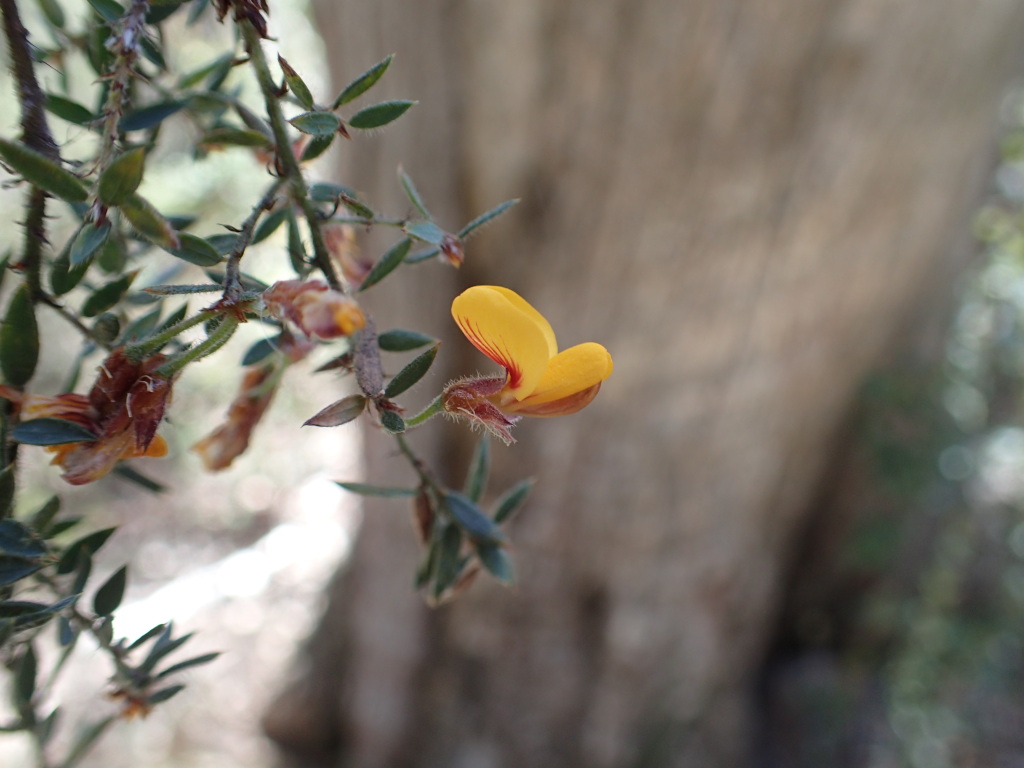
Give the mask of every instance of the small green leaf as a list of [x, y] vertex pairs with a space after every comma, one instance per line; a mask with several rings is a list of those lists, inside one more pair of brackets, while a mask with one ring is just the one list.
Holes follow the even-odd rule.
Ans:
[[419, 355], [394, 376], [385, 387], [384, 396], [391, 399], [406, 391], [415, 384], [428, 372], [436, 357], [440, 344], [439, 342], [425, 352]]
[[[88, 128], [92, 123], [98, 120], [98, 116], [86, 107], [70, 99], [56, 94], [48, 93], [46, 97], [46, 109], [58, 117], [70, 123]], [[43, 0], [51, 2], [53, 0]]]
[[223, 259], [215, 247], [206, 240], [198, 236], [188, 233], [178, 232], [180, 247], [175, 248], [163, 247], [167, 252], [184, 261], [202, 267], [210, 267], [221, 263]]
[[304, 133], [316, 136], [330, 136], [337, 132], [341, 122], [338, 116], [330, 112], [312, 111], [300, 114], [289, 121], [295, 128]]
[[320, 156], [329, 149], [337, 135], [337, 132], [326, 135], [320, 135], [312, 137], [302, 154], [301, 161], [308, 162]]
[[106, 344], [113, 344], [119, 337], [121, 330], [121, 325], [120, 320], [116, 314], [106, 312], [99, 315], [93, 323], [93, 336], [96, 340]]
[[85, 202], [89, 195], [88, 190], [80, 179], [52, 160], [20, 143], [0, 138], [0, 157], [30, 183], [68, 202]]
[[337, 485], [347, 491], [361, 495], [381, 497], [410, 497], [416, 495], [418, 489], [379, 486], [356, 482], [346, 482], [336, 481]]
[[[224, 68], [230, 69], [234, 61], [234, 56], [233, 51], [222, 55], [205, 65], [181, 76], [178, 86], [182, 90], [187, 90], [197, 85], [207, 77], [219, 72]], [[216, 86], [206, 85], [211, 90], [216, 90]]]
[[99, 616], [110, 616], [120, 605], [124, 594], [127, 578], [127, 566], [123, 566], [118, 570], [97, 590], [93, 600], [93, 609], [95, 614]]
[[89, 4], [106, 22], [113, 22], [125, 15], [125, 11], [123, 7], [114, 0], [88, 0]]
[[412, 106], [417, 102], [412, 101], [397, 100], [379, 103], [357, 112], [349, 121], [349, 125], [357, 129], [366, 130], [378, 128], [388, 124], [399, 118]]
[[167, 490], [166, 486], [142, 474], [129, 465], [124, 463], [120, 463], [113, 468], [112, 473], [152, 493], [162, 493]]
[[[160, 48], [152, 38], [148, 36], [143, 36], [140, 40], [140, 51], [146, 59], [163, 71], [167, 71], [168, 68], [162, 52]], [[157, 24], [172, 13], [176, 9], [172, 7], [157, 8], [151, 7], [146, 15], [146, 22], [150, 24]]]
[[278, 60], [284, 74], [286, 83], [294, 96], [305, 109], [310, 110], [314, 109], [314, 101], [310, 90], [298, 74], [279, 53]]
[[130, 644], [127, 649], [129, 651], [135, 650], [149, 640], [167, 630], [167, 624], [159, 624], [146, 632]]
[[15, 476], [16, 463], [10, 463], [0, 471], [0, 516], [8, 517], [13, 513], [14, 497], [16, 489]]
[[341, 92], [334, 102], [333, 107], [335, 109], [353, 100], [367, 91], [384, 75], [395, 54], [391, 54], [349, 83]]
[[111, 230], [109, 221], [98, 226], [89, 221], [84, 223], [72, 243], [69, 257], [71, 268], [77, 267], [88, 262], [96, 251], [106, 240]]
[[444, 240], [446, 233], [431, 221], [422, 221], [410, 224], [403, 227], [403, 231], [410, 236], [433, 245], [440, 245]]
[[211, 652], [177, 663], [163, 670], [154, 676], [154, 680], [159, 680], [190, 668], [210, 663], [220, 656], [221, 652]]
[[151, 705], [155, 705], [166, 701], [182, 691], [186, 686], [178, 684], [157, 691], [151, 694], [147, 698], [147, 703]]
[[434, 586], [432, 591], [435, 599], [440, 598], [442, 594], [454, 585], [462, 571], [465, 562], [460, 555], [463, 541], [463, 533], [458, 525], [448, 524], [443, 530], [439, 544], [434, 569]]
[[478, 544], [476, 548], [477, 556], [488, 572], [505, 584], [513, 584], [515, 579], [512, 561], [504, 547], [488, 544]]
[[183, 645], [192, 637], [192, 632], [173, 639], [173, 625], [169, 623], [164, 631], [154, 644], [146, 658], [137, 670], [143, 674], [149, 674], [155, 668], [159, 661]]
[[460, 230], [457, 234], [458, 238], [463, 239], [467, 237], [476, 230], [500, 215], [518, 203], [519, 199], [513, 199], [504, 202], [492, 209], [480, 215]]
[[324, 203], [337, 203], [342, 196], [354, 197], [358, 194], [350, 188], [339, 184], [326, 182], [319, 182], [311, 185], [309, 191], [310, 199], [315, 202]]
[[136, 191], [143, 178], [145, 159], [145, 148], [137, 147], [121, 154], [107, 167], [100, 177], [98, 184], [98, 194], [101, 201], [109, 206], [116, 206], [126, 201], [130, 195]]
[[472, 501], [477, 504], [482, 497], [485, 490], [490, 470], [490, 456], [488, 435], [484, 433], [478, 442], [469, 466], [463, 492]]
[[251, 243], [256, 244], [265, 240], [269, 237], [284, 223], [287, 218], [290, 210], [286, 207], [270, 213], [261, 221], [254, 234]]
[[392, 434], [399, 434], [405, 431], [406, 427], [405, 423], [401, 416], [396, 411], [390, 410], [381, 410], [380, 417], [381, 426], [388, 432]]
[[348, 396], [337, 401], [326, 407], [305, 422], [302, 426], [330, 427], [339, 426], [351, 422], [364, 412], [368, 401], [365, 396], [356, 394]]
[[416, 209], [424, 218], [428, 220], [432, 218], [412, 180], [400, 165], [398, 171], [401, 185], [410, 201]]
[[9, 518], [0, 521], [0, 554], [25, 559], [37, 559], [43, 557], [48, 551], [44, 542], [26, 525], [18, 521]]
[[7, 586], [13, 584], [22, 579], [41, 569], [42, 565], [39, 561], [16, 558], [0, 555], [0, 586]]
[[505, 492], [496, 502], [494, 508], [494, 521], [499, 524], [505, 522], [521, 507], [534, 483], [534, 479], [530, 478], [518, 483]]
[[[68, 292], [78, 285], [84, 277], [92, 260], [87, 259], [73, 268], [70, 264], [70, 253], [75, 241], [69, 241], [64, 248], [53, 261], [50, 277], [51, 288], [56, 296], [61, 296]], [[106, 242], [111, 242], [110, 237]]]
[[137, 194], [132, 193], [119, 205], [119, 209], [125, 217], [139, 233], [158, 246], [169, 249], [179, 249], [181, 245], [178, 234], [170, 223], [149, 201]]
[[130, 111], [121, 118], [118, 125], [120, 131], [125, 132], [148, 129], [154, 127], [170, 116], [176, 113], [185, 107], [185, 101], [168, 101], [151, 105]]
[[107, 528], [89, 534], [76, 541], [67, 548], [62, 555], [58, 564], [58, 574], [65, 575], [76, 569], [81, 555], [90, 556], [98, 551], [114, 532], [116, 528]]
[[16, 290], [10, 300], [3, 323], [0, 327], [0, 368], [7, 382], [16, 387], [23, 386], [32, 378], [38, 362], [39, 352], [39, 337], [31, 289], [26, 281]]
[[17, 697], [26, 708], [30, 707], [31, 700], [35, 692], [37, 672], [37, 662], [36, 655], [31, 644], [27, 644], [24, 652], [19, 661], [15, 681], [15, 689]]
[[250, 366], [260, 362], [278, 350], [280, 338], [278, 337], [273, 339], [264, 338], [259, 340], [250, 347], [243, 357], [241, 364], [243, 366]]
[[273, 146], [273, 141], [261, 132], [245, 129], [223, 127], [211, 130], [202, 137], [200, 144], [207, 146], [218, 146], [225, 145], [236, 146], [269, 148]]
[[95, 441], [98, 437], [86, 428], [74, 422], [52, 417], [45, 417], [23, 421], [17, 424], [11, 432], [11, 438], [17, 442], [28, 445], [46, 446]]
[[411, 247], [411, 240], [405, 238], [390, 249], [375, 263], [359, 287], [359, 291], [363, 291], [382, 280], [402, 263], [408, 254]]
[[116, 305], [128, 290], [138, 273], [133, 271], [100, 287], [87, 298], [82, 307], [81, 314], [86, 317], [94, 317]]
[[44, 624], [76, 601], [77, 596], [71, 596], [51, 605], [27, 601], [8, 601], [0, 602], [0, 617], [14, 619], [14, 626], [18, 629], [26, 629]]
[[43, 535], [51, 536], [49, 529], [52, 522], [60, 510], [61, 506], [60, 496], [53, 495], [49, 498], [30, 519], [30, 526]]
[[288, 252], [292, 268], [301, 276], [305, 276], [310, 271], [310, 265], [300, 231], [298, 222], [293, 211], [289, 208], [287, 221], [288, 227], [287, 232]]
[[48, 21], [54, 26], [58, 28], [64, 28], [65, 16], [62, 7], [54, 0], [39, 0], [40, 7]]
[[342, 194], [338, 200], [354, 214], [371, 222], [375, 217], [374, 211], [353, 196]]
[[437, 342], [436, 338], [414, 331], [399, 329], [392, 329], [378, 335], [377, 340], [379, 346], [382, 350], [392, 352], [401, 352], [410, 351]]
[[444, 503], [456, 523], [470, 536], [477, 541], [495, 544], [505, 543], [505, 536], [494, 522], [481, 511], [471, 500], [456, 492], [449, 492], [444, 497]]

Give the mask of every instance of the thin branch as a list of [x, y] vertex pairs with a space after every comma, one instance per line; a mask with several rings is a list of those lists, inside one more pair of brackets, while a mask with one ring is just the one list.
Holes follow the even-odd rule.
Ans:
[[334, 267], [321, 231], [319, 215], [308, 194], [308, 189], [290, 143], [285, 120], [277, 94], [277, 88], [261, 46], [260, 34], [250, 21], [241, 20], [239, 24], [250, 60], [254, 68], [267, 111], [276, 146], [280, 168], [290, 183], [293, 198], [302, 211], [308, 223], [316, 262], [331, 288], [343, 293], [347, 292]]
[[245, 251], [251, 242], [258, 222], [264, 212], [270, 210], [281, 188], [285, 184], [285, 179], [278, 179], [268, 190], [250, 213], [240, 228], [236, 241], [227, 261], [224, 282], [224, 300], [228, 303], [234, 303], [242, 293], [242, 288], [240, 280], [240, 262]]

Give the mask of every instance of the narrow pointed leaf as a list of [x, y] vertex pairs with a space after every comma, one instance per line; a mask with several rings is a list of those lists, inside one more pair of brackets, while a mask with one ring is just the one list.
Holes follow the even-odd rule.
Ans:
[[440, 342], [414, 359], [389, 381], [384, 391], [384, 397], [391, 399], [404, 392], [414, 385], [428, 372], [436, 357], [440, 344]]
[[519, 199], [513, 199], [504, 202], [492, 209], [480, 215], [460, 230], [457, 235], [460, 239], [464, 239], [481, 227], [502, 214], [518, 203]]
[[411, 247], [411, 240], [405, 238], [390, 249], [375, 263], [359, 287], [359, 291], [363, 291], [382, 280], [402, 263], [408, 254]]
[[149, 201], [134, 192], [119, 204], [119, 209], [125, 217], [139, 233], [158, 246], [171, 249], [180, 248], [180, 240], [178, 234], [170, 223]]
[[333, 136], [337, 131], [341, 123], [340, 117], [330, 112], [311, 111], [300, 114], [289, 121], [295, 128], [304, 133], [316, 136]]
[[214, 246], [204, 238], [188, 233], [177, 233], [180, 247], [163, 247], [167, 252], [184, 261], [202, 267], [214, 266], [222, 262], [223, 258]]
[[39, 0], [39, 5], [47, 20], [57, 28], [64, 28], [65, 16], [62, 7], [54, 0]]
[[6, 586], [13, 584], [22, 579], [41, 569], [42, 565], [39, 561], [20, 558], [16, 558], [0, 555], [0, 586]]
[[209, 663], [217, 658], [222, 654], [219, 652], [212, 652], [191, 658], [173, 665], [163, 670], [153, 677], [156, 680], [162, 679], [184, 670]]
[[199, 142], [205, 146], [219, 146], [226, 145], [235, 146], [269, 148], [273, 146], [273, 141], [261, 132], [251, 130], [235, 128], [217, 128], [206, 133]]
[[444, 498], [445, 505], [458, 525], [475, 540], [495, 544], [504, 543], [505, 537], [497, 525], [478, 508], [470, 499], [456, 492], [448, 492]]
[[263, 241], [270, 237], [285, 221], [289, 213], [289, 209], [286, 207], [270, 213], [261, 221], [254, 234], [251, 243], [255, 244]]
[[398, 170], [400, 182], [407, 196], [416, 209], [424, 218], [429, 220], [432, 218], [412, 180], [400, 165]]
[[336, 481], [337, 485], [347, 491], [361, 495], [380, 497], [410, 497], [416, 495], [418, 489], [412, 488], [404, 488], [380, 486], [356, 482], [346, 482]]
[[470, 463], [463, 492], [473, 503], [478, 503], [482, 497], [485, 490], [490, 470], [490, 454], [488, 437], [485, 432], [478, 442]]
[[399, 434], [405, 431], [406, 427], [405, 423], [401, 416], [396, 412], [391, 410], [382, 410], [380, 416], [381, 426], [388, 432], [392, 434]]
[[58, 564], [58, 573], [62, 575], [70, 573], [77, 567], [80, 555], [91, 555], [96, 553], [116, 530], [115, 528], [108, 528], [91, 533], [76, 541], [65, 550]]
[[81, 312], [84, 317], [94, 317], [116, 305], [128, 290], [136, 276], [138, 272], [132, 272], [100, 287], [84, 302]]
[[362, 414], [368, 402], [365, 396], [356, 394], [346, 397], [331, 404], [306, 421], [303, 426], [331, 427], [343, 425], [352, 421]]
[[89, 261], [98, 248], [103, 245], [110, 233], [112, 227], [108, 221], [98, 226], [90, 222], [85, 222], [76, 236], [72, 244], [69, 256], [71, 267], [77, 267]]
[[437, 555], [434, 567], [434, 584], [432, 592], [435, 599], [440, 598], [442, 594], [455, 584], [463, 568], [463, 561], [460, 555], [463, 541], [463, 533], [461, 528], [456, 525], [448, 524], [442, 533], [440, 541], [437, 547]]
[[477, 556], [487, 571], [504, 584], [513, 584], [515, 579], [512, 561], [505, 547], [487, 544], [479, 544], [477, 548]]
[[513, 486], [500, 497], [495, 504], [494, 519], [496, 523], [501, 524], [507, 520], [521, 507], [533, 485], [535, 481], [531, 478], [522, 481]]
[[124, 594], [127, 577], [127, 566], [123, 566], [118, 570], [97, 590], [93, 600], [93, 610], [97, 616], [110, 616], [120, 605]]
[[157, 691], [147, 697], [147, 702], [151, 705], [155, 705], [166, 701], [184, 690], [185, 686], [181, 684], [177, 684]]
[[329, 149], [339, 132], [335, 132], [328, 135], [316, 135], [312, 137], [302, 154], [301, 161], [308, 162], [320, 156]]
[[32, 377], [38, 364], [39, 351], [39, 337], [34, 305], [30, 286], [24, 282], [12, 295], [0, 331], [0, 368], [7, 383], [17, 387], [25, 385]]
[[27, 559], [36, 559], [45, 555], [48, 551], [44, 542], [27, 526], [19, 521], [8, 518], [0, 521], [0, 555], [10, 556]]
[[440, 245], [444, 240], [446, 233], [439, 227], [431, 221], [422, 221], [407, 225], [403, 228], [406, 234], [419, 240], [435, 245]]
[[436, 338], [414, 331], [399, 329], [393, 329], [377, 335], [378, 346], [384, 351], [395, 352], [401, 352], [410, 351], [437, 342]]
[[88, 198], [88, 189], [80, 179], [52, 160], [20, 143], [0, 138], [0, 156], [16, 172], [32, 184], [64, 200], [71, 202], [85, 202]]
[[314, 109], [314, 101], [311, 93], [308, 87], [295, 70], [288, 63], [279, 53], [278, 61], [283, 71], [286, 83], [294, 96], [305, 109], [310, 110]]
[[152, 493], [162, 493], [167, 490], [166, 486], [156, 481], [141, 473], [128, 464], [122, 462], [115, 466], [112, 473]]
[[358, 112], [348, 121], [350, 126], [363, 130], [368, 130], [381, 127], [390, 123], [402, 116], [416, 101], [395, 100], [380, 103], [366, 108]]
[[349, 83], [341, 92], [334, 102], [333, 106], [334, 110], [353, 100], [367, 91], [384, 75], [395, 54], [391, 54]]
[[104, 21], [110, 22], [115, 21], [122, 17], [125, 13], [125, 9], [115, 0], [88, 0], [89, 4], [102, 17]]
[[28, 706], [35, 692], [37, 672], [37, 662], [36, 655], [31, 644], [27, 644], [19, 662], [15, 682], [15, 690], [18, 698], [23, 705]]
[[109, 206], [116, 206], [126, 201], [142, 182], [145, 162], [145, 148], [137, 147], [121, 154], [106, 168], [100, 177], [98, 185], [98, 194], [101, 201]]
[[124, 132], [153, 128], [167, 118], [184, 108], [186, 102], [178, 101], [168, 101], [140, 108], [126, 113], [119, 122], [119, 129]]
[[46, 94], [46, 109], [53, 114], [66, 121], [86, 128], [98, 119], [97, 115], [83, 105], [65, 97], [55, 94]]

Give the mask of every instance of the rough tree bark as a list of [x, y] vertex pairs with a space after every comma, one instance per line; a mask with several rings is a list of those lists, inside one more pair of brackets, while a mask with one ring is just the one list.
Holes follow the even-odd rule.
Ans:
[[[386, 95], [421, 99], [402, 125], [345, 147], [345, 178], [400, 207], [393, 170], [401, 158], [442, 221], [454, 227], [508, 196], [525, 198], [515, 214], [473, 244], [461, 274], [436, 276], [384, 298], [445, 328], [448, 302], [461, 285], [484, 282], [508, 285], [545, 311], [565, 344], [597, 339], [611, 349], [617, 368], [594, 404], [581, 415], [517, 427], [518, 446], [502, 452], [501, 478], [538, 475], [536, 494], [512, 530], [520, 582], [512, 592], [480, 583], [453, 605], [431, 613], [410, 590], [415, 547], [407, 519], [393, 508], [370, 509], [355, 556], [334, 583], [323, 621], [303, 654], [296, 680], [267, 715], [267, 731], [291, 751], [292, 765], [502, 767], [737, 766], [746, 758], [750, 684], [778, 607], [781, 576], [841, 421], [865, 373], [891, 351], [924, 308], [942, 309], [962, 255], [968, 215], [991, 158], [998, 103], [1024, 40], [1024, 5], [1010, 0], [535, 0], [424, 3], [323, 0], [320, 23], [340, 83], [393, 50], [400, 53], [386, 79]], [[425, 453], [443, 457], [457, 429], [449, 425], [422, 438]], [[371, 476], [390, 459], [372, 439]], [[466, 352], [462, 372], [487, 367]], [[444, 348], [449, 360], [468, 345], [455, 340]]]

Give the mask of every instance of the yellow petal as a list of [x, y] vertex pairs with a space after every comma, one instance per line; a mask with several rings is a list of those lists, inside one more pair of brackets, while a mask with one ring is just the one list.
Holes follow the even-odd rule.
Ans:
[[549, 361], [543, 376], [531, 395], [523, 399], [520, 403], [502, 407], [506, 412], [513, 413], [521, 409], [525, 413], [532, 407], [566, 398], [589, 389], [602, 382], [611, 375], [613, 368], [611, 356], [603, 346], [594, 342], [589, 342], [575, 346], [560, 353]]
[[473, 345], [492, 360], [506, 369], [508, 378], [504, 391], [516, 399], [524, 398], [532, 393], [543, 376], [549, 359], [557, 348], [550, 325], [544, 317], [514, 292], [494, 286], [475, 286], [465, 291], [452, 302], [452, 314], [459, 327]]

